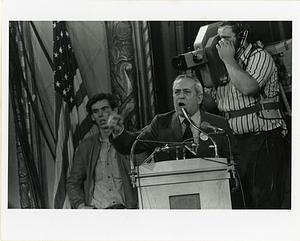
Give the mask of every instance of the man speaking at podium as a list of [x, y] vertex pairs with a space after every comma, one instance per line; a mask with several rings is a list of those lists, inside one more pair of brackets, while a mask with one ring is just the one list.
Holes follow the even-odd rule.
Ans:
[[[219, 116], [204, 112], [200, 107], [203, 97], [203, 87], [195, 75], [183, 74], [176, 77], [173, 83], [173, 98], [174, 110], [170, 112], [156, 115], [150, 124], [144, 128], [140, 133], [131, 133], [124, 129], [123, 120], [121, 116], [114, 113], [109, 117], [108, 124], [112, 130], [112, 134], [109, 139], [119, 153], [125, 154], [129, 154], [132, 146], [136, 140], [136, 145], [134, 149], [134, 153], [146, 152], [150, 154], [155, 152], [155, 161], [173, 160], [185, 158], [206, 157], [221, 157], [232, 158], [232, 152], [229, 141], [230, 140], [232, 148], [234, 144], [233, 136], [228, 124], [224, 118]], [[194, 145], [189, 147], [188, 143], [193, 143]], [[167, 144], [169, 148], [161, 148]], [[182, 148], [177, 147], [181, 142]], [[177, 148], [173, 148], [176, 144]], [[216, 145], [218, 154], [216, 151]]]

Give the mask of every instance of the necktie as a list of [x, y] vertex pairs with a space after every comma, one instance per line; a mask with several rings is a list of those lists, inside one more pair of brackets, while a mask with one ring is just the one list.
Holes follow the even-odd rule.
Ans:
[[190, 126], [190, 124], [186, 118], [183, 122], [185, 124], [186, 128], [184, 133], [183, 136], [182, 140], [184, 141], [188, 139], [193, 138], [193, 136]]

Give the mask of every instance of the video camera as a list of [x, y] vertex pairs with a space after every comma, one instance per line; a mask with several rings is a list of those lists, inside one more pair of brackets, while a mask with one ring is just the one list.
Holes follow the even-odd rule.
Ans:
[[220, 39], [217, 32], [220, 22], [216, 22], [211, 24], [200, 27], [196, 38], [194, 42], [194, 51], [189, 52], [175, 56], [172, 60], [172, 64], [174, 68], [178, 70], [185, 71], [189, 69], [195, 70], [196, 69], [200, 71], [202, 81], [204, 86], [210, 88], [215, 87], [226, 84], [229, 80], [228, 75], [226, 68], [224, 64], [220, 58], [216, 48], [217, 43]]

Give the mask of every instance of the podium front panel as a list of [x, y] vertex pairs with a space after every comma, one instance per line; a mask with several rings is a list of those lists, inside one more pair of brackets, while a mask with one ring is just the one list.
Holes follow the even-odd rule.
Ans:
[[196, 159], [178, 160], [155, 163], [153, 167], [145, 166], [140, 168], [140, 173], [137, 179], [137, 183], [140, 209], [231, 209], [231, 204], [229, 181], [230, 174], [225, 164], [224, 159], [214, 159], [213, 162], [206, 163], [203, 159], [198, 158]]

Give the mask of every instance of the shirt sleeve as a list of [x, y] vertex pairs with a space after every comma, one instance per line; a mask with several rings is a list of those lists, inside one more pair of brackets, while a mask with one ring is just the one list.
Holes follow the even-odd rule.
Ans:
[[250, 75], [250, 76], [256, 80], [259, 85], [260, 89], [263, 86], [270, 77], [275, 67], [275, 63], [270, 54], [265, 51], [260, 49], [261, 50], [256, 50], [250, 55], [246, 70]]

